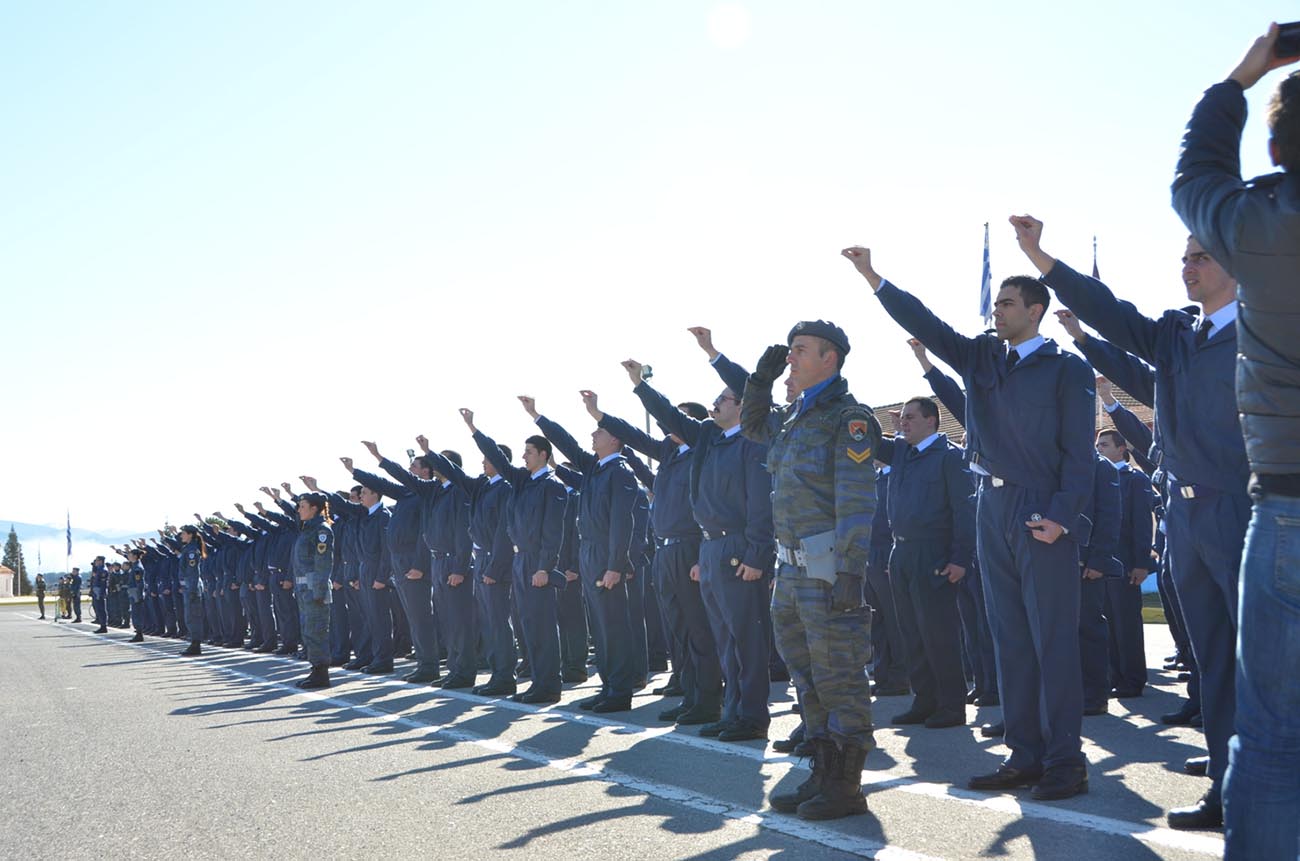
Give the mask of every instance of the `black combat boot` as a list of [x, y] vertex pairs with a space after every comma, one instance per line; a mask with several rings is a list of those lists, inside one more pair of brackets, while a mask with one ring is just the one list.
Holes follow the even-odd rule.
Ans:
[[819, 794], [797, 806], [797, 814], [801, 819], [822, 820], [836, 819], [867, 812], [867, 802], [861, 790], [861, 774], [867, 752], [864, 747], [846, 742], [842, 749], [831, 744], [831, 759]]
[[770, 806], [779, 812], [792, 813], [797, 811], [803, 803], [818, 796], [822, 789], [832, 752], [835, 748], [834, 744], [827, 739], [817, 738], [809, 741], [813, 748], [811, 763], [812, 773], [806, 780], [791, 791], [783, 792], [774, 792], [769, 799]]
[[327, 688], [331, 686], [331, 682], [329, 676], [329, 665], [314, 665], [308, 677], [297, 682], [296, 686], [303, 689], [314, 689]]
[[190, 646], [180, 654], [184, 656], [197, 656], [202, 654], [201, 643], [198, 639], [194, 640], [191, 640]]

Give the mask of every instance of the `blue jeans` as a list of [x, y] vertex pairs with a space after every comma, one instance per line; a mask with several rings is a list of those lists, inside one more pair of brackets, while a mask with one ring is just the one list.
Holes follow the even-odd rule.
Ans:
[[1223, 799], [1225, 807], [1225, 859], [1296, 859], [1300, 828], [1300, 690], [1295, 671], [1300, 665], [1300, 499], [1265, 495], [1255, 500], [1240, 573], [1240, 623], [1237, 648], [1235, 736], [1231, 739]]

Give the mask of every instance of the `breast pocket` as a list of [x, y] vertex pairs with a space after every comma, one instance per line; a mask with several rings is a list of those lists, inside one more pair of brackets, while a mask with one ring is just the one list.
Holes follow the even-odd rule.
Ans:
[[802, 475], [817, 477], [825, 475], [830, 469], [833, 454], [831, 450], [832, 434], [827, 427], [810, 427], [801, 430], [792, 442], [791, 450], [787, 453], [792, 469]]

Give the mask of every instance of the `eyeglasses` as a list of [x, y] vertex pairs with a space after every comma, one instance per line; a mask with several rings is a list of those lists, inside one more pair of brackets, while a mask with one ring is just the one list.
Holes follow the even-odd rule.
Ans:
[[730, 396], [719, 396], [712, 404], [715, 408], [728, 401], [739, 402], [737, 398]]

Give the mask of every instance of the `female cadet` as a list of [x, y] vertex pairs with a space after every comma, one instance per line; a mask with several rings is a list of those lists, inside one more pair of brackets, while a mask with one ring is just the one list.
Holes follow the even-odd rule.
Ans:
[[292, 561], [300, 618], [301, 633], [307, 659], [312, 668], [309, 676], [296, 684], [305, 689], [330, 687], [329, 670], [331, 659], [329, 644], [329, 623], [331, 596], [331, 574], [334, 562], [334, 546], [327, 499], [324, 493], [310, 492], [297, 497], [297, 512], [301, 525], [301, 531], [293, 547]]
[[178, 556], [180, 574], [179, 579], [182, 589], [185, 622], [190, 640], [190, 647], [180, 654], [188, 656], [200, 655], [204, 629], [204, 610], [201, 596], [203, 567], [208, 554], [203, 538], [197, 527], [192, 525], [182, 526], [179, 534], [181, 545]]

